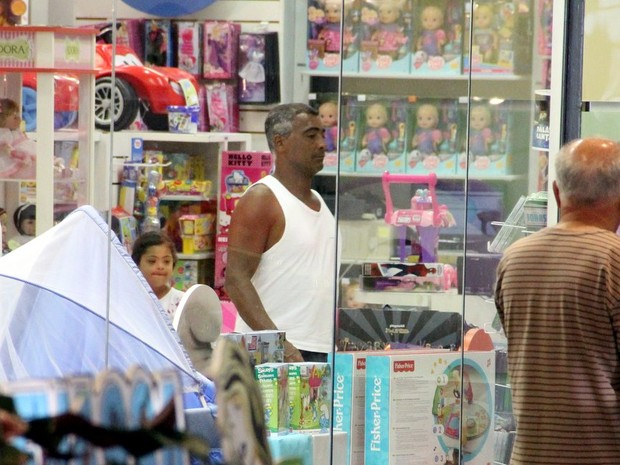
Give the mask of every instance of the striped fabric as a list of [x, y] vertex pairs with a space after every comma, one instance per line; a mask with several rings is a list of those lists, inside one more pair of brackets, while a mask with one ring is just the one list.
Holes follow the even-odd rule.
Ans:
[[593, 227], [575, 231], [555, 226], [545, 229], [519, 241], [507, 249], [499, 265], [495, 301], [508, 341], [508, 362], [514, 409], [518, 423], [517, 436], [511, 460], [511, 465], [620, 464], [620, 238], [616, 234]]

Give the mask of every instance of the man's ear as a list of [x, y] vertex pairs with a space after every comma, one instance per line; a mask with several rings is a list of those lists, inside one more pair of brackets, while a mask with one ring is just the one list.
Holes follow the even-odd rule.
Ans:
[[280, 148], [281, 149], [283, 145], [287, 138], [279, 134], [275, 134], [273, 138], [273, 145], [276, 152], [278, 152]]
[[558, 186], [556, 181], [553, 181], [553, 185], [552, 185], [554, 197], [556, 201], [558, 209], [562, 208], [561, 207], [560, 194]]

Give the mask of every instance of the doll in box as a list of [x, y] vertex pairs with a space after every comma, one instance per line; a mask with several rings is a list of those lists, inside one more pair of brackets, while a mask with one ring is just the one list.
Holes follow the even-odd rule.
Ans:
[[381, 55], [387, 55], [394, 59], [398, 59], [407, 52], [403, 50], [409, 40], [402, 20], [403, 0], [384, 0], [378, 4], [377, 10], [379, 22], [371, 34], [370, 41], [377, 43], [377, 52]]
[[383, 156], [387, 158], [387, 146], [392, 138], [391, 133], [387, 126], [389, 121], [387, 108], [384, 104], [377, 102], [371, 104], [367, 107], [365, 115], [366, 125], [365, 133], [362, 139], [362, 148], [360, 160], [358, 162], [360, 166], [364, 166], [369, 161], [373, 160], [379, 156]]
[[494, 11], [491, 5], [482, 3], [476, 6], [474, 11], [473, 26], [473, 34], [472, 43], [474, 48], [477, 48], [477, 52], [484, 63], [495, 63], [497, 54], [498, 44], [498, 37], [493, 28]]
[[469, 154], [475, 161], [476, 157], [487, 156], [490, 152], [491, 145], [494, 141], [494, 136], [491, 127], [492, 118], [490, 109], [487, 105], [481, 104], [473, 107], [470, 112], [469, 147]]
[[240, 46], [241, 53], [245, 54], [246, 63], [239, 72], [239, 76], [243, 79], [242, 84], [241, 101], [265, 101], [265, 85], [266, 75], [264, 66], [265, 58], [265, 42], [263, 37], [259, 34], [246, 34]]
[[443, 28], [444, 22], [444, 12], [437, 6], [433, 5], [429, 5], [422, 10], [421, 17], [421, 24], [422, 30], [417, 42], [417, 50], [424, 52], [427, 58], [443, 55], [443, 47], [446, 43], [446, 34]]
[[34, 140], [29, 139], [21, 129], [21, 119], [19, 113], [19, 107], [16, 102], [8, 98], [0, 99], [0, 178], [27, 179], [31, 179], [35, 178], [36, 172], [36, 144]]
[[332, 101], [326, 101], [320, 105], [318, 110], [320, 119], [325, 132], [324, 132], [326, 143], [326, 152], [335, 152], [336, 150], [338, 134], [338, 108], [336, 103]]
[[416, 114], [416, 127], [414, 136], [412, 139], [412, 148], [417, 150], [422, 156], [435, 155], [438, 153], [438, 149], [443, 139], [442, 132], [438, 129], [439, 117], [439, 112], [437, 107], [432, 104], [423, 104], [418, 107]]

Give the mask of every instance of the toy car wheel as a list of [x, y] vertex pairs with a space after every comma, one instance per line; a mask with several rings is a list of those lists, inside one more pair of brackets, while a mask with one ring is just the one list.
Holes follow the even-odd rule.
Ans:
[[99, 129], [110, 130], [113, 121], [115, 130], [122, 130], [127, 128], [136, 118], [139, 108], [139, 102], [135, 90], [124, 80], [120, 78], [115, 78], [114, 101], [112, 98], [112, 79], [109, 77], [102, 77], [95, 82], [95, 103], [94, 107], [95, 119], [95, 126]]

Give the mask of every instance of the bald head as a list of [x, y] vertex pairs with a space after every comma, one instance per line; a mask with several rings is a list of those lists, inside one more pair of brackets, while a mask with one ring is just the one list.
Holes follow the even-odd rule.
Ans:
[[555, 159], [556, 181], [562, 205], [569, 204], [574, 207], [589, 207], [596, 204], [614, 203], [620, 200], [620, 144], [610, 139], [598, 137], [591, 137], [572, 141], [563, 146]]

